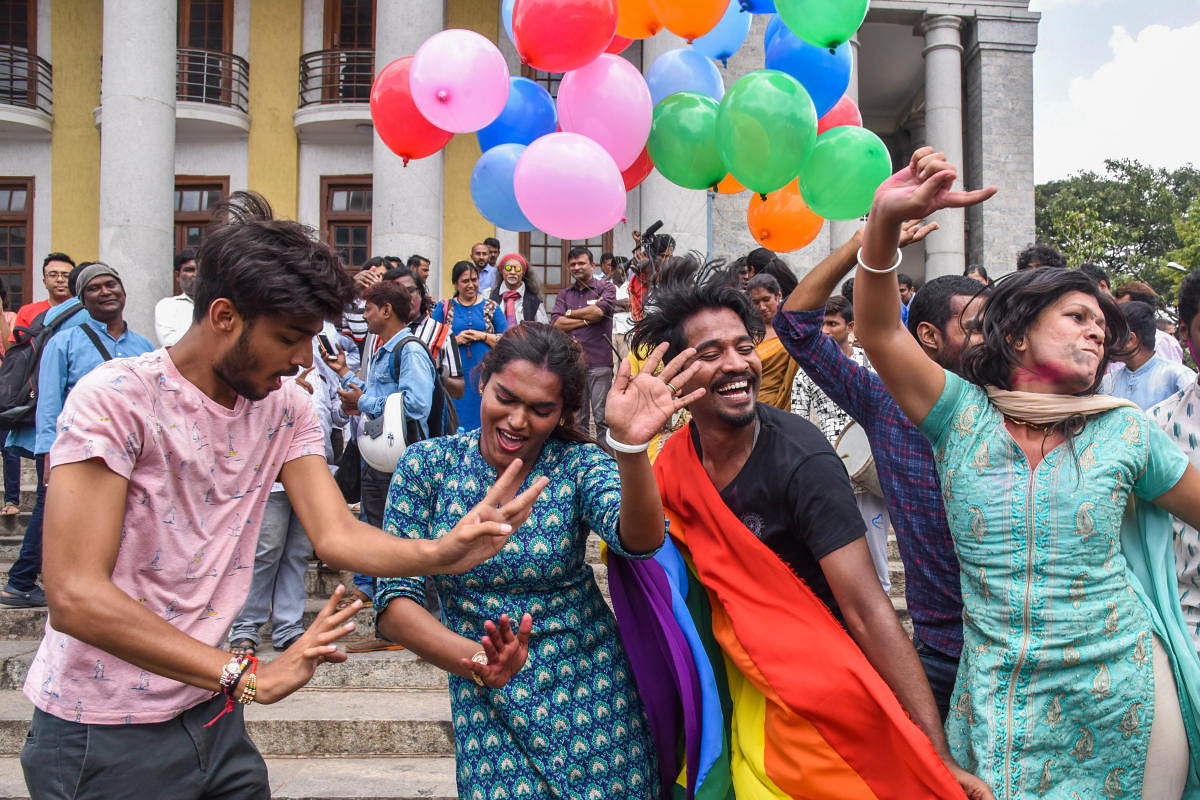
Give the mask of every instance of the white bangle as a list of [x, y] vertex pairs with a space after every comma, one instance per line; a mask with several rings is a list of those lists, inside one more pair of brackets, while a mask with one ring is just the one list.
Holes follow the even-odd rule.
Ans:
[[648, 448], [650, 443], [649, 441], [640, 445], [631, 445], [623, 443], [613, 438], [610, 430], [606, 430], [605, 438], [609, 447], [615, 451], [627, 454], [637, 454], [645, 452]]
[[877, 269], [870, 267], [863, 262], [862, 257], [862, 248], [860, 247], [857, 252], [857, 263], [859, 267], [868, 272], [874, 274], [887, 274], [896, 271], [902, 261], [902, 252], [897, 248], [897, 257], [895, 262], [891, 267], [884, 269]]

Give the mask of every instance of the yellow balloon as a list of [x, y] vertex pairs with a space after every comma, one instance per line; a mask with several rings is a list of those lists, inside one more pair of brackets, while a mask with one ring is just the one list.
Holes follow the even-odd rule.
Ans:
[[[739, 2], [739, 0], [649, 0], [649, 5], [663, 26], [688, 41], [689, 43], [709, 32], [719, 23], [731, 2]], [[628, 0], [621, 0], [622, 6]]]
[[630, 39], [644, 39], [655, 35], [663, 26], [659, 19], [651, 7], [650, 0], [619, 0], [618, 9], [617, 35]]

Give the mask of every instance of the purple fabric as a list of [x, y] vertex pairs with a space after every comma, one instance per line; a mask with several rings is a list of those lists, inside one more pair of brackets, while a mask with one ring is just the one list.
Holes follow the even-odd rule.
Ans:
[[681, 767], [678, 755], [678, 744], [682, 726], [687, 744], [687, 798], [694, 797], [696, 773], [700, 760], [701, 698], [698, 675], [690, 648], [672, 612], [671, 590], [664, 567], [653, 559], [631, 560], [609, 553], [608, 570], [610, 594], [618, 622], [618, 630], [633, 670], [657, 752], [664, 798], [669, 797]]

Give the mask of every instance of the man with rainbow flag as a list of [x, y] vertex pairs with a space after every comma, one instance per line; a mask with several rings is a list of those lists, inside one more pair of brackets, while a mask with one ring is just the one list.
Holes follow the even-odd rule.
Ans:
[[724, 272], [693, 265], [659, 281], [652, 310], [636, 325], [634, 351], [669, 341], [668, 357], [694, 346], [701, 368], [677, 394], [705, 388], [705, 396], [691, 404], [692, 422], [666, 442], [654, 465], [671, 535], [659, 555], [643, 562], [609, 558], [611, 596], [658, 751], [664, 798], [809, 798], [823, 800], [954, 798], [992, 799], [989, 788], [952, 761], [922, 666], [876, 579], [847, 475], [825, 438], [808, 421], [756, 403], [761, 370], [754, 348], [763, 324]]

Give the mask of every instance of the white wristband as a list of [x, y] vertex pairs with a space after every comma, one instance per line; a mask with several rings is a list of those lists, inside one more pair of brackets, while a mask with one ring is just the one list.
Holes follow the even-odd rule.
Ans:
[[862, 259], [862, 248], [860, 247], [857, 252], [857, 265], [867, 272], [874, 274], [887, 274], [896, 271], [902, 261], [902, 252], [897, 248], [897, 257], [895, 262], [891, 267], [884, 269], [879, 269], [873, 268], [865, 264]]
[[640, 445], [631, 445], [623, 443], [613, 438], [611, 430], [607, 430], [605, 436], [606, 441], [609, 447], [615, 451], [627, 454], [636, 454], [645, 452], [648, 448], [650, 443], [649, 441]]

